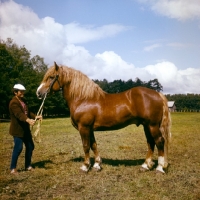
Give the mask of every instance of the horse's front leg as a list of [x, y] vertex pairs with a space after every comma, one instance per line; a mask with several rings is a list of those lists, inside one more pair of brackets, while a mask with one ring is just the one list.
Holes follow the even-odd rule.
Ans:
[[90, 163], [90, 157], [89, 153], [90, 149], [90, 129], [87, 127], [81, 127], [80, 129], [79, 127], [79, 132], [81, 136], [83, 147], [83, 148], [85, 155], [84, 162], [82, 166], [79, 168], [84, 172], [88, 172], [90, 168], [91, 164]]
[[97, 149], [97, 144], [95, 138], [94, 133], [95, 132], [91, 131], [90, 136], [90, 146], [94, 153], [95, 157], [95, 162], [93, 166], [93, 169], [97, 171], [100, 171], [101, 169], [101, 165], [100, 167], [102, 160], [101, 162], [101, 158]]

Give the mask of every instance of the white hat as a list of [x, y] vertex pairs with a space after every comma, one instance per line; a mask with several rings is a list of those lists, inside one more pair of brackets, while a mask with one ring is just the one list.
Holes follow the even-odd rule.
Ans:
[[13, 88], [14, 89], [22, 90], [26, 90], [24, 86], [20, 84], [15, 84]]

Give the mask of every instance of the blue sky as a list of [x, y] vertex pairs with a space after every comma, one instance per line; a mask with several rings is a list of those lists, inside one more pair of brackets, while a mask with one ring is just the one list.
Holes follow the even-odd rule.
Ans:
[[10, 36], [18, 45], [24, 45], [31, 52], [33, 56], [37, 54], [44, 58], [47, 64], [52, 65], [54, 60], [59, 64], [63, 64], [80, 70], [93, 79], [106, 79], [110, 81], [117, 79], [125, 80], [139, 78], [144, 81], [157, 78], [164, 88], [164, 93], [200, 93], [199, 87], [200, 81], [199, 77], [200, 73], [200, 1], [194, 0], [117, 0], [62, 0], [58, 1], [50, 0], [17, 0], [13, 1], [0, 0], [0, 37], [4, 40]]

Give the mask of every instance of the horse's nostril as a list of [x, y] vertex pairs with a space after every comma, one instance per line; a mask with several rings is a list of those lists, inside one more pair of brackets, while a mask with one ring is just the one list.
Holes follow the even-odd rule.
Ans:
[[42, 97], [41, 93], [38, 91], [37, 90], [36, 94], [39, 99], [43, 98]]

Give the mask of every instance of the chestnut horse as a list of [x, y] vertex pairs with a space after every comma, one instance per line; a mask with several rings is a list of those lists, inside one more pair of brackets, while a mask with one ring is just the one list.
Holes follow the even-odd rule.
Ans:
[[120, 93], [114, 94], [109, 94], [105, 92], [96, 84], [85, 75], [79, 71], [65, 66], [59, 66], [54, 62], [54, 66], [50, 67], [44, 76], [41, 84], [38, 88], [36, 93], [39, 98], [43, 98], [48, 93], [52, 91], [58, 91], [61, 89], [63, 92], [63, 96], [67, 103], [70, 111], [72, 125], [79, 131], [82, 141], [85, 156], [83, 164], [80, 169], [86, 172], [90, 169], [90, 159], [89, 152], [91, 148], [95, 156], [95, 162], [92, 169], [101, 170], [101, 158], [97, 149], [96, 139], [95, 141], [94, 131], [115, 130], [125, 127], [131, 124], [143, 125], [147, 141], [148, 149], [145, 161], [141, 167], [142, 172], [152, 169], [154, 164], [152, 157], [155, 145], [158, 150], [158, 164], [156, 171], [163, 173], [165, 173], [163, 169], [168, 166], [168, 143], [171, 135], [170, 130], [171, 121], [170, 114], [168, 109], [167, 100], [164, 95], [154, 90], [143, 87], [136, 87]]

